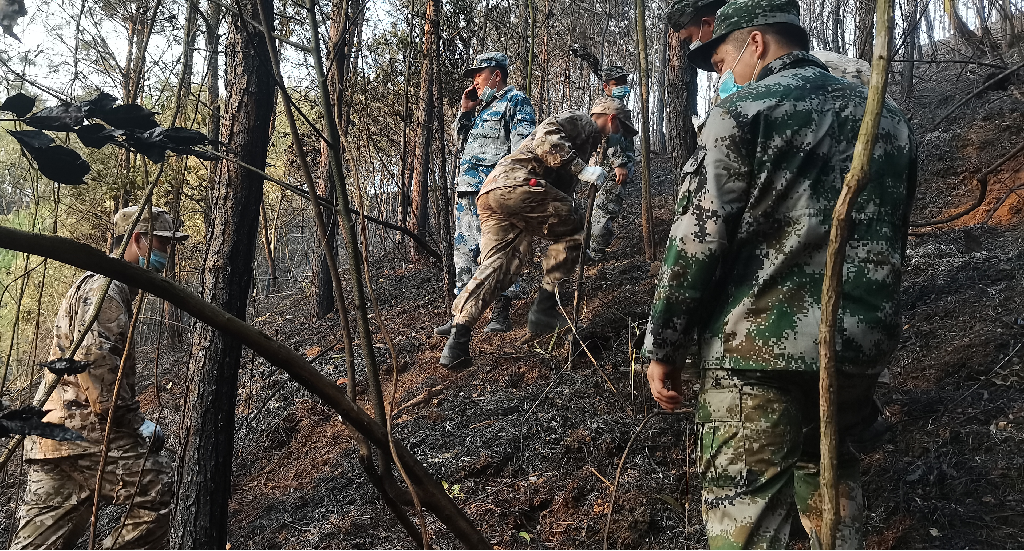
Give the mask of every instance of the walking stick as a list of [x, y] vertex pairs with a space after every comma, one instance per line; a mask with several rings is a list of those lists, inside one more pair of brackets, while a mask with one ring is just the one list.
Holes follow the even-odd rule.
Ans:
[[[575, 281], [573, 308], [573, 317], [572, 321], [574, 333], [578, 332], [579, 313], [581, 302], [581, 291], [585, 265], [585, 261], [591, 235], [593, 210], [595, 205], [597, 191], [597, 185], [591, 184], [587, 192], [587, 205], [585, 214], [582, 246], [579, 259]], [[598, 149], [592, 157], [590, 162], [590, 166], [600, 166], [606, 154], [608, 137], [604, 136]], [[571, 362], [576, 355], [577, 349], [578, 335], [574, 335], [571, 339], [567, 361]], [[580, 341], [579, 346], [584, 345]]]
[[843, 281], [843, 268], [849, 234], [850, 208], [867, 182], [871, 159], [876, 142], [885, 96], [892, 38], [893, 0], [877, 0], [876, 17], [876, 33], [870, 85], [867, 102], [851, 165], [834, 211], [827, 253], [824, 284], [822, 291], [822, 314], [819, 332], [820, 376], [819, 380], [820, 410], [820, 491], [822, 495], [822, 519], [819, 549], [835, 549], [837, 528], [840, 516], [836, 475], [837, 436], [834, 398], [836, 391], [835, 357], [836, 349], [835, 335]]

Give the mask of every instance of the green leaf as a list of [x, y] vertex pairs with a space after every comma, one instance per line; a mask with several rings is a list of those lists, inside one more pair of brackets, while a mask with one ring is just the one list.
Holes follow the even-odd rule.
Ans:
[[517, 534], [522, 537], [526, 540], [528, 544], [531, 543], [531, 538], [530, 534], [524, 531], [521, 531]]

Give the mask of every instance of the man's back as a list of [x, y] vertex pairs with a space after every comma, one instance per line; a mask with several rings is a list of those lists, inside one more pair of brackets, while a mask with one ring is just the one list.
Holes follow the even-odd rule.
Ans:
[[[670, 241], [667, 257], [676, 254], [694, 267], [683, 281], [669, 282], [666, 294], [685, 297], [714, 277], [714, 289], [701, 304], [709, 317], [686, 324], [699, 323], [703, 330], [702, 352], [706, 368], [816, 370], [818, 365], [817, 342], [821, 290], [832, 212], [850, 164], [866, 101], [867, 89], [829, 74], [818, 61], [805, 52], [793, 52], [769, 64], [759, 81], [724, 99], [711, 114], [700, 140], [707, 148], [707, 159], [687, 166], [691, 171], [706, 167], [707, 175], [693, 180], [691, 216], [678, 220], [672, 234], [688, 237]], [[850, 370], [874, 370], [889, 356], [899, 340], [898, 292], [909, 210], [916, 178], [916, 155], [908, 122], [895, 105], [885, 105], [868, 185], [856, 200], [846, 262], [839, 347], [839, 365]], [[693, 302], [658, 295], [654, 316], [673, 317], [695, 310]]]

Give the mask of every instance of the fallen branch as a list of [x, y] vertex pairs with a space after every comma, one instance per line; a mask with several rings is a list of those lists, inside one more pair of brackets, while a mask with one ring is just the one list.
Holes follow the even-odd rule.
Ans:
[[646, 416], [637, 428], [628, 443], [620, 459], [616, 473], [615, 480], [613, 485], [606, 519], [606, 523], [603, 536], [603, 549], [608, 550], [608, 539], [618, 486], [623, 466], [627, 456], [633, 443], [647, 422], [657, 414], [657, 409]]
[[[97, 249], [71, 239], [0, 227], [0, 248], [41, 256], [106, 276], [164, 299], [197, 319], [234, 338], [276, 367], [282, 369], [300, 384], [337, 412], [350, 427], [364, 436], [374, 447], [390, 452], [390, 443], [386, 429], [346, 396], [336, 384], [322, 375], [296, 351], [204, 300], [194, 293], [151, 271], [109, 256]], [[492, 548], [491, 544], [445, 491], [440, 483], [404, 445], [395, 441], [395, 451], [423, 499], [424, 504], [453, 534], [467, 548]]]
[[935, 122], [931, 126], [931, 130], [936, 129], [940, 123], [944, 121], [948, 117], [966, 103], [998, 83], [1002, 82], [1003, 78], [1008, 76], [1021, 69], [1024, 68], [1024, 62], [1023, 62], [1011, 68], [985, 83], [975, 91], [956, 103], [948, 110]]

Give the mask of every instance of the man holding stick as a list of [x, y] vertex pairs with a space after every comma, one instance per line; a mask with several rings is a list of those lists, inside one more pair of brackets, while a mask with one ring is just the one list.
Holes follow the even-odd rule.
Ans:
[[[718, 12], [713, 35], [687, 56], [698, 68], [719, 73], [721, 102], [712, 110], [700, 138], [701, 148], [683, 170], [688, 187], [681, 192], [652, 309], [644, 350], [651, 359], [648, 376], [653, 396], [667, 410], [678, 408], [688, 385], [700, 381], [696, 419], [702, 426], [700, 446], [704, 515], [710, 548], [786, 548], [789, 528], [797, 513], [811, 537], [820, 533], [822, 512], [818, 475], [818, 326], [831, 215], [850, 165], [867, 99], [867, 88], [831, 75], [819, 60], [810, 55], [796, 0], [733, 0]], [[899, 293], [912, 198], [916, 184], [916, 150], [909, 122], [896, 106], [885, 104], [868, 183], [853, 207], [838, 336], [838, 407], [840, 520], [836, 547], [862, 548], [863, 499], [857, 459], [848, 440], [878, 419], [872, 396], [875, 382], [898, 343], [900, 324]], [[700, 347], [699, 370], [681, 370], [687, 345], [695, 339]]]
[[[477, 200], [482, 232], [480, 266], [453, 304], [453, 329], [440, 359], [441, 364], [452, 369], [463, 369], [470, 366], [470, 345], [472, 329], [484, 310], [517, 278], [530, 258], [530, 247], [533, 237], [538, 236], [552, 241], [542, 261], [544, 274], [542, 286], [528, 316], [528, 329], [535, 334], [551, 333], [568, 322], [559, 307], [558, 291], [560, 282], [572, 273], [579, 259], [583, 244], [583, 215], [574, 206], [572, 194], [578, 183], [600, 186], [608, 176], [600, 166], [588, 166], [587, 162], [608, 135], [622, 132], [635, 135], [626, 107], [620, 100], [604, 97], [594, 103], [589, 116], [581, 112], [570, 111], [549, 117], [510, 155], [500, 161], [484, 182]], [[562, 300], [563, 309], [572, 301]]]

